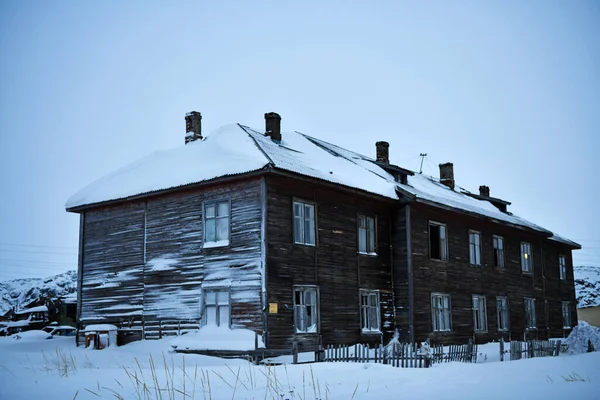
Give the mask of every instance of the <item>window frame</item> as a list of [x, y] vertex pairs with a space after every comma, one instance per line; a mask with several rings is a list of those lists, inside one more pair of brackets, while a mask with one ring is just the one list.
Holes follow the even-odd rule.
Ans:
[[[377, 217], [364, 214], [358, 214], [357, 218], [358, 244], [358, 253], [364, 255], [377, 255]], [[365, 248], [361, 250], [361, 230], [364, 229], [365, 231]], [[373, 223], [372, 232], [369, 230], [368, 223], [371, 219]], [[361, 228], [361, 218], [364, 218], [365, 222], [365, 227], [366, 228]], [[373, 242], [372, 244], [373, 248], [370, 250], [370, 239], [371, 237]]]
[[[359, 289], [360, 323], [361, 333], [366, 334], [381, 334], [381, 315], [380, 290]], [[377, 327], [375, 330], [371, 327], [365, 327], [365, 322], [370, 323], [371, 319], [369, 314], [374, 310], [377, 323]], [[371, 304], [363, 305], [363, 297], [367, 297], [368, 300], [372, 295], [375, 295], [376, 301], [375, 307]]]
[[[497, 235], [493, 235], [492, 240], [493, 253], [494, 261], [494, 267], [500, 269], [505, 269], [505, 253], [504, 240], [503, 236]], [[498, 247], [498, 243], [501, 245]]]
[[[525, 330], [537, 330], [537, 320], [535, 302], [535, 298], [531, 297], [524, 297], [524, 301], [525, 323]], [[531, 304], [531, 310], [530, 306]]]
[[[429, 257], [430, 259], [436, 261], [449, 261], [448, 237], [448, 233], [447, 224], [431, 220], [428, 223], [428, 235]], [[437, 226], [440, 233], [438, 239], [438, 253], [440, 254], [440, 258], [434, 258], [432, 255], [432, 249], [431, 245], [432, 241], [431, 236], [431, 226]], [[444, 235], [442, 238], [441, 231], [442, 226], [444, 231]]]
[[[507, 296], [496, 296], [497, 321], [497, 330], [500, 332], [508, 332], [510, 329], [509, 305], [509, 301]], [[504, 303], [505, 307], [503, 308], [499, 307], [499, 303]], [[501, 317], [503, 310], [505, 314], [504, 318]], [[500, 324], [503, 320], [504, 324]]]
[[[207, 293], [215, 293], [215, 304], [210, 306], [215, 306], [215, 317], [216, 321], [215, 326], [219, 327], [223, 326], [220, 320], [220, 308], [226, 305], [229, 309], [228, 316], [227, 327], [231, 329], [231, 289], [227, 287], [218, 287], [212, 288], [202, 289], [202, 326], [209, 326], [208, 322], [207, 303]], [[227, 293], [227, 304], [219, 304], [219, 297], [218, 293]]]
[[[487, 312], [487, 306], [486, 297], [483, 295], [474, 294], [472, 297], [472, 308], [473, 326], [474, 332], [479, 333], [484, 333], [488, 331]], [[477, 299], [477, 309], [475, 306], [475, 302]]]
[[[480, 231], [473, 230], [469, 230], [469, 262], [471, 266], [480, 267], [482, 266], [482, 236]], [[473, 238], [476, 238], [475, 242], [472, 241]]]
[[567, 276], [566, 256], [560, 253], [559, 258], [559, 274], [560, 280], [566, 280]]
[[[203, 248], [222, 247], [229, 246], [231, 238], [231, 199], [224, 200], [205, 200], [203, 203], [202, 215], [203, 231]], [[217, 236], [218, 229], [217, 222], [219, 218], [223, 219], [228, 218], [227, 234], [227, 238], [219, 240]], [[214, 219], [214, 234], [215, 240], [207, 240], [207, 219]], [[219, 205], [227, 203], [228, 213], [226, 217], [220, 216], [218, 214]], [[215, 217], [207, 218], [206, 208], [212, 205], [215, 205]]]
[[[523, 274], [533, 275], [533, 252], [531, 244], [528, 242], [520, 242], [520, 248], [521, 270]], [[525, 252], [525, 248], [527, 248], [528, 252]]]
[[[451, 296], [446, 293], [436, 292], [432, 292], [430, 296], [430, 302], [432, 321], [432, 332], [452, 332], [452, 311]], [[434, 307], [434, 299], [439, 299], [447, 299], [448, 304], [447, 308], [448, 312], [447, 318], [443, 315], [446, 309], [446, 308], [443, 304], [441, 311], [437, 311], [438, 309], [436, 300]], [[448, 326], [441, 329], [440, 325], [441, 325], [445, 325], [446, 319], [448, 322]], [[440, 321], [436, 318], [441, 315], [442, 319]], [[442, 324], [439, 322], [443, 322]]]
[[[562, 315], [563, 325], [563, 329], [571, 329], [572, 325], [572, 317], [570, 301], [561, 301]], [[568, 321], [568, 324], [564, 323]]]
[[[297, 334], [319, 334], [320, 330], [320, 304], [319, 287], [315, 285], [293, 285], [293, 320], [294, 332]], [[300, 330], [297, 325], [297, 321], [298, 317], [296, 313], [298, 308], [303, 306], [306, 310], [306, 304], [301, 304], [297, 304], [296, 297], [296, 292], [300, 292], [303, 293], [302, 297], [303, 303], [305, 303], [304, 298], [304, 293], [308, 291], [315, 291], [315, 305], [314, 303], [315, 311], [314, 320], [315, 330], [313, 331], [308, 330], [309, 326], [304, 330]]]
[[[300, 199], [294, 198], [292, 202], [292, 235], [293, 243], [296, 244], [315, 247], [318, 241], [317, 234], [317, 205], [313, 202], [307, 201]], [[314, 243], [307, 242], [306, 237], [305, 224], [308, 220], [310, 224], [310, 219], [306, 219], [305, 214], [305, 207], [312, 207], [312, 211], [313, 215], [312, 222], [313, 237]], [[302, 223], [300, 226], [301, 230], [302, 241], [298, 241], [296, 237], [296, 229], [297, 219], [301, 219]], [[302, 215], [297, 217], [296, 214], [296, 205], [301, 205]]]

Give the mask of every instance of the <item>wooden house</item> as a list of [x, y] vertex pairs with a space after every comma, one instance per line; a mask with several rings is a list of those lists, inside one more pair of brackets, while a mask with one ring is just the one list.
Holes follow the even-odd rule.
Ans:
[[440, 178], [426, 177], [390, 163], [387, 142], [376, 142], [375, 159], [297, 132], [282, 133], [279, 114], [265, 113], [265, 129], [257, 130], [238, 124], [224, 126], [206, 137], [202, 136], [200, 112], [186, 114], [185, 147], [156, 153], [90, 184], [68, 200], [66, 210], [80, 214], [78, 321], [81, 325], [110, 323], [126, 329], [130, 339], [151, 338], [209, 324], [256, 331], [269, 349], [288, 349], [296, 342], [303, 351], [332, 343], [377, 343], [388, 340], [397, 328], [403, 340], [421, 341], [428, 338], [446, 343], [529, 337], [541, 338], [563, 336], [577, 322], [571, 251], [581, 246], [508, 212], [509, 202], [490, 196], [489, 188], [483, 185], [477, 195], [456, 186], [452, 163], [440, 164]]

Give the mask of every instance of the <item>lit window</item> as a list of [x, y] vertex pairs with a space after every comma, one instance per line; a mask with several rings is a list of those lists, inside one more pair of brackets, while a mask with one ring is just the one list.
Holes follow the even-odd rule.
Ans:
[[486, 300], [485, 296], [473, 295], [472, 297], [472, 301], [473, 321], [474, 331], [479, 332], [483, 332], [487, 331], [487, 319], [486, 304]]
[[448, 254], [446, 229], [446, 225], [434, 222], [430, 222], [429, 225], [430, 256], [433, 259], [444, 260], [448, 260]]
[[507, 297], [503, 296], [499, 296], [496, 298], [497, 312], [497, 327], [498, 331], [508, 331], [509, 327], [508, 308], [508, 301]]
[[379, 291], [369, 291], [360, 289], [361, 305], [361, 328], [363, 332], [380, 332], [380, 322]]
[[536, 316], [535, 303], [535, 299], [531, 298], [525, 298], [524, 301], [525, 311], [525, 315], [526, 329], [536, 329]]
[[432, 319], [433, 331], [451, 331], [451, 320], [450, 297], [448, 294], [436, 293], [432, 293], [431, 298], [432, 315]]
[[359, 223], [358, 229], [359, 249], [359, 253], [364, 253], [371, 254], [376, 253], [375, 238], [375, 218], [369, 217], [363, 215], [359, 215], [358, 219]]
[[470, 265], [481, 266], [481, 236], [479, 232], [475, 231], [470, 231], [469, 234]]
[[229, 201], [223, 201], [221, 202], [205, 203], [204, 208], [204, 239], [205, 243], [221, 243], [225, 245], [228, 244], [229, 236], [230, 210], [230, 206]]
[[532, 255], [531, 246], [529, 243], [523, 242], [521, 244], [521, 262], [522, 272], [525, 273], [532, 273]]
[[563, 301], [562, 304], [563, 327], [563, 328], [567, 329], [571, 328], [571, 311], [570, 302], [568, 301]]
[[296, 332], [301, 333], [316, 333], [317, 331], [318, 316], [317, 295], [317, 287], [298, 286], [294, 288], [294, 317]]
[[504, 250], [503, 237], [499, 236], [493, 236], [493, 240], [494, 262], [494, 266], [498, 268], [503, 268], [505, 267], [504, 256]]
[[566, 279], [566, 260], [565, 256], [561, 255], [559, 257], [559, 271], [561, 281]]
[[208, 325], [229, 327], [230, 323], [230, 300], [229, 291], [221, 290], [217, 291], [206, 291], [205, 296], [203, 322], [204, 325]]
[[293, 205], [294, 219], [294, 242], [300, 244], [311, 245], [315, 245], [315, 208], [313, 204], [298, 201], [294, 201]]

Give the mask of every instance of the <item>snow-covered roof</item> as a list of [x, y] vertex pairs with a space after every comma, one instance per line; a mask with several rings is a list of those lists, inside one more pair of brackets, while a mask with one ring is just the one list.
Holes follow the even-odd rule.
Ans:
[[15, 314], [19, 315], [31, 313], [36, 312], [47, 312], [48, 310], [47, 306], [43, 305], [41, 306], [39, 306], [21, 310], [17, 311], [15, 311]]
[[451, 189], [440, 183], [438, 179], [418, 174], [409, 176], [407, 184], [398, 183], [393, 175], [387, 172], [371, 158], [298, 132], [283, 132], [281, 142], [274, 141], [260, 131], [238, 124], [229, 124], [218, 129], [204, 138], [170, 150], [160, 151], [120, 169], [94, 182], [73, 195], [66, 203], [66, 209], [75, 209], [83, 206], [121, 199], [208, 181], [217, 178], [243, 174], [271, 167], [357, 189], [392, 199], [398, 199], [398, 192], [408, 195], [416, 201], [440, 207], [449, 208], [517, 226], [538, 231], [550, 236], [551, 232], [518, 216], [500, 211], [488, 201], [469, 196], [467, 191], [461, 188]]
[[559, 235], [555, 233], [553, 233], [553, 235], [549, 238], [550, 240], [565, 244], [576, 248], [581, 249], [581, 245], [573, 241]]

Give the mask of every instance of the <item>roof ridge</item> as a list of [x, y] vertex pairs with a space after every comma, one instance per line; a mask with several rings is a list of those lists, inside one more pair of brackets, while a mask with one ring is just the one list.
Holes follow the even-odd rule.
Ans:
[[248, 135], [259, 150], [266, 158], [268, 160], [268, 164], [272, 167], [275, 165], [274, 161], [272, 159], [264, 150], [253, 135], [245, 128], [252, 129], [239, 123], [236, 124]]

